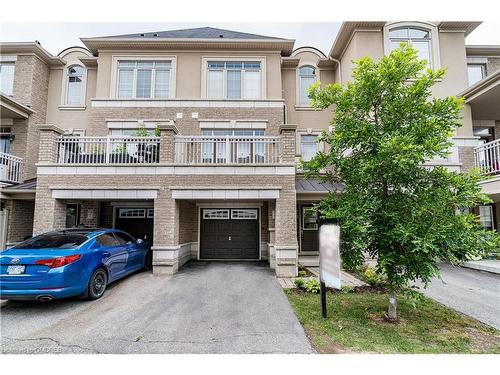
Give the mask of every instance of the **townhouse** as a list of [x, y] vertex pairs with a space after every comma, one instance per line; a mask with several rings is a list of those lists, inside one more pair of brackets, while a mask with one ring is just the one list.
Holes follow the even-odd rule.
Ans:
[[[500, 47], [491, 46], [465, 46], [465, 37], [479, 25], [475, 22], [344, 22], [327, 56], [314, 47], [295, 48], [293, 40], [206, 27], [202, 28], [81, 39], [84, 47], [71, 47], [54, 56], [43, 49], [39, 43], [1, 43], [1, 118], [0, 169], [1, 187], [0, 243], [3, 247], [48, 230], [79, 226], [120, 228], [152, 244], [154, 273], [174, 273], [189, 259], [232, 260], [266, 259], [279, 276], [296, 276], [298, 263], [317, 264], [318, 245], [316, 215], [311, 206], [331, 190], [341, 192], [342, 186], [304, 179], [296, 164], [300, 158], [308, 160], [324, 146], [317, 141], [318, 134], [328, 129], [332, 112], [311, 109], [306, 90], [314, 81], [347, 83], [351, 77], [354, 59], [368, 55], [379, 58], [403, 41], [412, 43], [432, 68], [447, 67], [448, 75], [435, 86], [434, 96], [461, 95], [466, 98], [463, 125], [453, 138], [454, 146], [448, 159], [430, 160], [428, 165], [443, 165], [458, 172], [478, 165], [488, 174], [500, 173], [499, 73]], [[483, 226], [498, 229], [499, 204], [478, 208]], [[500, 199], [500, 179], [484, 181], [484, 189], [498, 203]]]

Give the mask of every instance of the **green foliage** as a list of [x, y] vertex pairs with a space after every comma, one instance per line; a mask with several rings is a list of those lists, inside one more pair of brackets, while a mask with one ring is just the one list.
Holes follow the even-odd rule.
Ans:
[[306, 277], [308, 274], [309, 273], [305, 270], [299, 270], [298, 273], [299, 276], [302, 277]]
[[300, 279], [295, 279], [294, 282], [295, 286], [300, 289], [304, 288], [305, 282], [303, 279], [299, 278]]
[[334, 107], [335, 113], [331, 123], [334, 131], [323, 133], [320, 138], [329, 148], [304, 164], [305, 176], [319, 178], [328, 182], [343, 181], [345, 188], [342, 194], [332, 192], [316, 206], [321, 216], [340, 219], [342, 242], [341, 247], [343, 266], [348, 269], [360, 266], [366, 253], [378, 259], [377, 274], [385, 276], [390, 291], [400, 290], [413, 281], [419, 279], [425, 284], [440, 273], [436, 262], [443, 261], [457, 263], [500, 248], [499, 235], [484, 230], [475, 214], [457, 214], [458, 210], [472, 207], [489, 202], [489, 198], [481, 192], [478, 182], [482, 177], [476, 169], [464, 174], [450, 171], [443, 167], [426, 168], [422, 165], [428, 160], [448, 157], [450, 146], [450, 138], [461, 124], [462, 98], [453, 97], [439, 98], [432, 97], [432, 86], [445, 75], [445, 69], [434, 70], [426, 69], [426, 62], [418, 60], [417, 50], [408, 45], [402, 45], [376, 63], [367, 56], [356, 61], [352, 80], [344, 87], [338, 84], [331, 84], [321, 88], [318, 82], [310, 88], [309, 93], [314, 107], [323, 109]]
[[309, 278], [305, 283], [304, 288], [307, 292], [317, 294], [320, 292], [320, 283], [318, 279], [314, 278]]
[[147, 137], [149, 135], [144, 123], [139, 123], [139, 125], [137, 129], [136, 130], [136, 136], [141, 137]]
[[113, 150], [113, 153], [118, 154], [126, 154], [127, 152], [127, 148], [125, 144], [120, 144], [116, 146], [115, 146]]
[[355, 289], [352, 285], [345, 285], [341, 287], [341, 292], [346, 294], [351, 293], [352, 293], [356, 290]]
[[383, 275], [379, 274], [379, 273], [375, 267], [366, 266], [362, 272], [362, 276], [365, 281], [369, 284], [373, 286], [379, 286], [383, 285], [385, 281]]
[[157, 125], [154, 129], [154, 136], [156, 137], [160, 137], [161, 133], [160, 129]]

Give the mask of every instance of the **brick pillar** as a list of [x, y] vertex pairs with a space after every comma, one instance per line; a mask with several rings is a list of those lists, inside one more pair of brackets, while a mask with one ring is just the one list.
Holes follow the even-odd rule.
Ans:
[[281, 161], [284, 163], [295, 163], [296, 145], [296, 130], [297, 126], [292, 124], [282, 124], [279, 129], [282, 140], [281, 157]]
[[160, 163], [175, 163], [175, 135], [179, 133], [176, 127], [173, 123], [159, 123], [158, 127], [160, 130], [160, 154], [159, 159]]
[[59, 136], [65, 132], [54, 125], [46, 124], [41, 124], [37, 126], [40, 132], [40, 140], [38, 162], [44, 162], [55, 163], [57, 160], [57, 145], [56, 141]]
[[180, 250], [179, 241], [179, 227], [180, 217], [179, 202], [172, 198], [170, 190], [159, 190], [158, 195], [154, 203], [154, 241], [152, 249], [153, 251], [153, 272], [156, 274], [173, 274], [177, 272], [179, 267], [179, 254]]
[[66, 206], [64, 202], [60, 200], [52, 198], [52, 194], [51, 190], [45, 187], [37, 188], [35, 203], [34, 219], [33, 226], [33, 235], [37, 235], [49, 231], [60, 229], [64, 229], [66, 225]]
[[280, 197], [276, 200], [275, 219], [275, 272], [278, 277], [295, 277], [298, 273], [297, 265], [298, 261], [297, 221], [296, 214], [296, 194], [295, 190], [281, 190]]

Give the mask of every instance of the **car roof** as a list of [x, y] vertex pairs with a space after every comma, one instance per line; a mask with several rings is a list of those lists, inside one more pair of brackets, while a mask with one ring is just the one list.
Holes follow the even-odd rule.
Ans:
[[67, 229], [66, 229], [54, 231], [51, 233], [71, 234], [84, 235], [90, 238], [98, 235], [103, 233], [107, 231], [114, 231], [113, 229], [105, 228], [69, 228]]

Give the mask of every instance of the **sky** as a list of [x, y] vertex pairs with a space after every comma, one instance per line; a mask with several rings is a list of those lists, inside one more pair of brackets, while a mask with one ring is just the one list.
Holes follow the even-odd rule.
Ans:
[[[38, 40], [45, 49], [56, 56], [63, 49], [73, 46], [82, 46], [80, 37], [91, 37], [178, 29], [208, 26], [278, 37], [296, 39], [295, 48], [303, 46], [313, 46], [327, 54], [330, 49], [342, 22], [313, 22], [303, 23], [293, 22], [271, 23], [259, 23], [241, 22], [237, 23], [217, 22], [175, 22], [109, 23], [14, 23], [2, 22], [0, 26], [0, 41], [31, 41]], [[489, 44], [500, 45], [500, 22], [492, 21], [486, 21], [467, 37], [466, 44]]]

